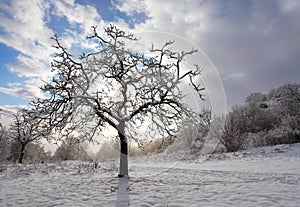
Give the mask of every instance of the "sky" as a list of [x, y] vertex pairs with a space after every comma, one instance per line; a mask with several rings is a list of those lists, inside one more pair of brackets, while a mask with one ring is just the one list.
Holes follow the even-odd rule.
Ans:
[[[11, 112], [27, 105], [32, 100], [43, 95], [38, 88], [42, 85], [42, 80], [48, 80], [52, 76], [50, 65], [55, 51], [51, 38], [55, 33], [62, 39], [65, 47], [70, 48], [76, 53], [81, 47], [84, 51], [91, 46], [86, 42], [86, 36], [91, 32], [91, 26], [96, 26], [100, 30], [112, 23], [138, 34], [156, 32], [160, 34], [168, 34], [168, 37], [180, 37], [183, 43], [188, 42], [201, 50], [202, 56], [207, 58], [214, 70], [214, 74], [224, 89], [227, 109], [236, 104], [242, 104], [244, 100], [250, 93], [257, 92], [267, 93], [271, 89], [289, 82], [299, 82], [300, 72], [300, 1], [294, 0], [181, 0], [174, 1], [158, 0], [19, 0], [0, 0], [0, 107], [3, 113]], [[205, 84], [211, 92], [211, 96], [219, 96], [223, 92], [218, 92], [220, 88], [215, 87], [207, 79]], [[204, 66], [203, 75], [206, 71]]]

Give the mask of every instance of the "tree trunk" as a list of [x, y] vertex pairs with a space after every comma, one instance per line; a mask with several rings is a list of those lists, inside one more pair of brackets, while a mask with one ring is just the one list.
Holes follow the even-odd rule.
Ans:
[[19, 158], [18, 163], [22, 164], [24, 155], [25, 153], [25, 144], [22, 144], [21, 149], [20, 155]]
[[128, 177], [128, 144], [127, 139], [125, 135], [125, 122], [124, 124], [123, 122], [119, 124], [118, 133], [118, 134], [120, 141], [120, 160], [119, 173], [118, 177]]

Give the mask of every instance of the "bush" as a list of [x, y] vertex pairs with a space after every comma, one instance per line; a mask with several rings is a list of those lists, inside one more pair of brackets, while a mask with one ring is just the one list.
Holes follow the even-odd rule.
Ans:
[[235, 151], [243, 149], [249, 146], [261, 146], [281, 144], [288, 144], [298, 142], [300, 142], [300, 84], [286, 84], [276, 89], [271, 90], [267, 96], [260, 93], [254, 93], [247, 97], [244, 105], [234, 107], [231, 112], [227, 116], [224, 132], [220, 140], [227, 150], [228, 151]]

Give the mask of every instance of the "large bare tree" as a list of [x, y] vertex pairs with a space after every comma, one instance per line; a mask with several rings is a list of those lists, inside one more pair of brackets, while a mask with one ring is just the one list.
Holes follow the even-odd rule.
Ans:
[[95, 51], [84, 54], [77, 59], [63, 46], [61, 40], [56, 36], [52, 38], [58, 51], [52, 65], [52, 70], [57, 73], [50, 82], [45, 84], [42, 88], [47, 98], [33, 102], [37, 112], [46, 120], [51, 128], [63, 130], [69, 133], [75, 130], [83, 136], [91, 140], [99, 133], [104, 132], [109, 128], [115, 130], [120, 141], [120, 160], [119, 177], [128, 176], [128, 138], [138, 140], [138, 129], [145, 127], [145, 123], [150, 123], [148, 127], [152, 135], [159, 133], [164, 136], [174, 135], [182, 117], [195, 115], [195, 110], [188, 106], [183, 88], [189, 85], [196, 94], [199, 100], [203, 100], [202, 94], [203, 88], [199, 85], [197, 80], [200, 75], [200, 69], [197, 64], [190, 68], [183, 69], [185, 58], [197, 52], [193, 49], [187, 52], [182, 51], [178, 52], [172, 51], [173, 41], [167, 42], [159, 48], [152, 46], [147, 54], [128, 48], [126, 43], [139, 41], [133, 34], [121, 30], [114, 25], [110, 25], [105, 30], [105, 34], [101, 37], [94, 26], [88, 39], [99, 45]]

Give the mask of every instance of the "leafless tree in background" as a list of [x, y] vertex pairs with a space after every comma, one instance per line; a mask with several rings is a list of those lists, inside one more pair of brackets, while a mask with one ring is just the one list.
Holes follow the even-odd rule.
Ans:
[[[7, 162], [9, 158], [10, 154], [10, 142], [9, 142], [7, 129], [0, 123], [0, 163], [5, 162]], [[0, 115], [1, 118], [1, 113]], [[0, 111], [1, 112], [1, 108]]]
[[18, 150], [18, 152], [11, 152], [13, 153], [17, 153], [17, 159], [20, 164], [21, 162], [22, 164], [25, 153], [27, 145], [31, 143], [47, 137], [49, 136], [49, 129], [43, 121], [43, 120], [38, 117], [35, 112], [30, 110], [24, 109], [23, 109], [19, 111], [14, 116], [14, 120], [10, 127], [10, 137], [17, 147], [16, 146], [14, 150]]
[[54, 155], [54, 160], [58, 161], [73, 160], [81, 160], [86, 161], [91, 160], [91, 159], [87, 153], [86, 150], [83, 145], [77, 138], [71, 135], [70, 135], [63, 140], [61, 144], [56, 150], [55, 154]]

